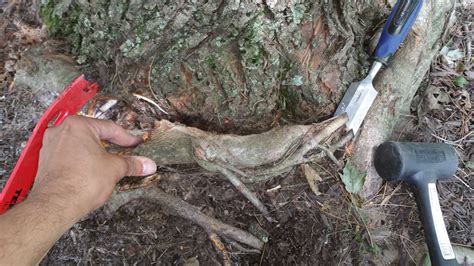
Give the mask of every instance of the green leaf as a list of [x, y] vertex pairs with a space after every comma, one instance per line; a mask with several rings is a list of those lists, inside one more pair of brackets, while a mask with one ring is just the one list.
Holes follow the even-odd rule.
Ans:
[[446, 56], [450, 58], [452, 60], [458, 60], [463, 58], [464, 56], [464, 54], [462, 50], [460, 49], [455, 49], [448, 51], [446, 54]]
[[468, 84], [468, 82], [465, 77], [461, 75], [461, 76], [456, 77], [453, 81], [453, 82], [457, 87], [461, 87], [462, 88]]
[[366, 174], [361, 172], [353, 165], [349, 162], [347, 162], [343, 170], [343, 174], [339, 174], [344, 184], [347, 191], [351, 193], [359, 193], [362, 189], [365, 181], [366, 175]]

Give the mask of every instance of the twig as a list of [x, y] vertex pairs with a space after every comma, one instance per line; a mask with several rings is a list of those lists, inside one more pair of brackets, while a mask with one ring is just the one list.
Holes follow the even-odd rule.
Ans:
[[[252, 249], [246, 248], [241, 245], [235, 241], [231, 239], [224, 237], [225, 241], [229, 243], [232, 247], [234, 247], [238, 250], [243, 253], [250, 254], [256, 254], [261, 253], [261, 251], [257, 249]], [[235, 254], [235, 252], [230, 252], [233, 254]]]
[[452, 245], [464, 247], [472, 249], [472, 247], [473, 246], [469, 245], [458, 243], [451, 242]]
[[469, 68], [472, 56], [472, 52], [471, 43], [472, 45], [471, 35], [467, 33], [469, 32], [468, 24], [467, 23], [463, 25], [463, 29], [466, 33], [465, 45], [466, 49], [465, 64], [467, 69]]
[[400, 236], [399, 234], [400, 238], [403, 248], [407, 253], [413, 263], [416, 263], [415, 259], [414, 259], [406, 245], [404, 239], [408, 240], [413, 243], [414, 242], [405, 237], [401, 235]]
[[266, 190], [267, 194], [269, 192], [275, 191], [281, 189], [281, 185], [277, 185], [277, 186], [270, 189], [268, 189]]
[[447, 144], [455, 146], [461, 146], [461, 144], [457, 144], [465, 139], [471, 135], [474, 134], [474, 131], [471, 131], [459, 139], [453, 141], [445, 139], [433, 133], [430, 134], [437, 139], [442, 141]]
[[401, 187], [401, 183], [399, 184], [398, 184], [396, 188], [391, 192], [391, 194], [384, 198], [380, 204], [382, 206], [386, 205], [395, 194]]
[[152, 100], [144, 96], [134, 93], [133, 92], [133, 96], [134, 96], [139, 99], [143, 100], [151, 104], [156, 107], [162, 112], [166, 114], [170, 114], [166, 111], [156, 103]]
[[339, 167], [341, 167], [341, 165], [340, 163], [334, 155], [330, 148], [329, 149], [321, 145], [315, 145], [317, 149], [319, 149], [323, 151], [329, 158], [332, 161]]
[[473, 188], [469, 186], [466, 182], [456, 175], [453, 176], [457, 179], [465, 186], [470, 190], [472, 190], [470, 191], [474, 190]]
[[261, 266], [263, 262], [264, 255], [265, 253], [264, 254], [265, 249], [265, 246], [263, 246], [262, 251], [261, 258], [260, 259], [259, 266]]
[[152, 59], [148, 72], [148, 87], [151, 93], [155, 99], [159, 99], [158, 98], [155, 93], [151, 86], [151, 77], [153, 66], [156, 56], [155, 54], [152, 58]]
[[157, 259], [156, 261], [159, 261], [161, 258], [166, 252], [169, 248], [168, 246], [160, 255]]
[[462, 141], [471, 135], [474, 134], [474, 131], [471, 131], [459, 139], [452, 142], [457, 143], [462, 142]]
[[[356, 215], [354, 215], [355, 218], [361, 222], [362, 222], [363, 227], [364, 226], [367, 233], [368, 238], [370, 246], [372, 247], [374, 245], [373, 242], [369, 228], [366, 222], [358, 210], [359, 209], [355, 206], [352, 208], [351, 209], [360, 217], [356, 217]], [[351, 194], [351, 196], [351, 202], [353, 199]]]
[[245, 231], [208, 216], [199, 211], [197, 207], [192, 205], [177, 197], [166, 193], [156, 186], [152, 186], [144, 189], [139, 189], [123, 193], [115, 193], [104, 207], [103, 211], [107, 215], [112, 215], [119, 207], [136, 198], [147, 198], [153, 200], [160, 205], [169, 211], [169, 214], [181, 217], [199, 225], [207, 232], [214, 232], [222, 237], [232, 239], [248, 246], [256, 250], [261, 250], [264, 243], [259, 239], [253, 235]]
[[227, 169], [220, 166], [215, 167], [234, 185], [239, 192], [243, 195], [260, 211], [269, 222], [275, 222], [273, 221], [275, 220], [270, 217], [268, 209], [265, 206], [249, 188], [235, 175], [230, 171]]
[[340, 139], [333, 144], [331, 145], [330, 150], [333, 152], [338, 149], [341, 148], [346, 145], [349, 141], [353, 139], [354, 135], [352, 131], [350, 131], [350, 132], [346, 134]]

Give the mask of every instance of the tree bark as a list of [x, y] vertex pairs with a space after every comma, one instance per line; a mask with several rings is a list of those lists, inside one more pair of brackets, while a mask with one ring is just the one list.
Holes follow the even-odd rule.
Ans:
[[[237, 133], [257, 133], [266, 131], [278, 124], [306, 124], [330, 118], [351, 81], [361, 80], [368, 70], [371, 47], [381, 26], [390, 10], [386, 2], [381, 0], [353, 1], [329, 1], [317, 2], [306, 0], [270, 1], [165, 1], [154, 3], [142, 0], [130, 1], [121, 0], [67, 1], [47, 0], [41, 6], [41, 14], [51, 33], [69, 41], [78, 63], [91, 63], [105, 92], [130, 98], [129, 91], [138, 91], [160, 102], [171, 115], [156, 115], [157, 119], [172, 119], [206, 130]], [[409, 104], [439, 47], [452, 3], [447, 0], [433, 0], [425, 2], [414, 29], [391, 62], [391, 67], [380, 73], [374, 85], [380, 93], [355, 143], [352, 159], [361, 170], [369, 172], [363, 194], [367, 197], [376, 192], [381, 182], [371, 166], [372, 148], [388, 137], [399, 115], [407, 112]]]

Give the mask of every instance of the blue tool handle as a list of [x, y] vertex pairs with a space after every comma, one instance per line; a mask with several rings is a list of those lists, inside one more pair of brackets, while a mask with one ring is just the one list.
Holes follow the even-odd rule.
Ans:
[[417, 16], [423, 4], [423, 0], [398, 0], [389, 17], [385, 24], [374, 54], [373, 59], [387, 65], [389, 59], [396, 51], [407, 35], [416, 19]]

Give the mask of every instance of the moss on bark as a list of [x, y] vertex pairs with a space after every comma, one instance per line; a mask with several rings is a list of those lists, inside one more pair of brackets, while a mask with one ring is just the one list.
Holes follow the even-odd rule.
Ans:
[[[42, 14], [52, 32], [69, 38], [79, 63], [90, 63], [107, 65], [112, 73], [105, 81], [108, 90], [118, 94], [127, 89], [146, 89], [148, 81], [154, 94], [161, 98], [171, 98], [170, 104], [181, 116], [200, 117], [221, 130], [242, 127], [248, 131], [267, 130], [279, 114], [291, 121], [317, 121], [330, 116], [350, 81], [360, 77], [367, 66], [368, 51], [364, 44], [373, 26], [385, 16], [378, 1], [361, 4], [350, 3], [345, 1], [332, 1], [322, 4], [307, 0], [242, 2], [238, 1], [163, 1], [155, 2], [142, 0], [128, 1], [124, 0], [64, 1], [49, 0], [43, 5]], [[147, 73], [141, 77], [142, 87], [131, 81], [134, 70], [138, 68]], [[184, 102], [184, 108], [178, 108], [175, 104], [177, 98]], [[114, 77], [118, 75], [123, 82], [119, 85]], [[64, 27], [58, 27], [58, 18]]]

